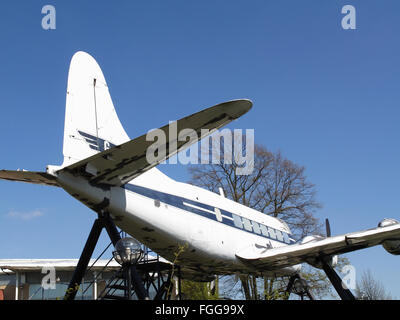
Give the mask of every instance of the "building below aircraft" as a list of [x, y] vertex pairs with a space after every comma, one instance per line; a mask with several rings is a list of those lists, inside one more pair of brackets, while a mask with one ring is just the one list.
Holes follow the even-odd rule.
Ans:
[[[0, 259], [0, 300], [62, 300], [64, 296], [77, 265], [79, 259]], [[79, 290], [76, 296], [76, 300], [96, 300], [102, 295], [107, 284], [122, 267], [114, 259], [110, 260], [104, 259], [91, 259], [89, 265], [92, 266], [86, 273]], [[50, 282], [50, 269], [54, 269], [55, 288], [49, 288]], [[155, 258], [149, 255], [148, 259]]]

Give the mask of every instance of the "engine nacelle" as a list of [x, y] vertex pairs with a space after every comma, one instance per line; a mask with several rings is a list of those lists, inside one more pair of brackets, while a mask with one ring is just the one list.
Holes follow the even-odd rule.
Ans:
[[[400, 240], [394, 240], [396, 239], [392, 240], [387, 240], [382, 243], [382, 245], [387, 252], [394, 255], [400, 255]], [[400, 223], [396, 220], [391, 218], [384, 218], [378, 225], [378, 227], [385, 227], [397, 224], [399, 224]]]

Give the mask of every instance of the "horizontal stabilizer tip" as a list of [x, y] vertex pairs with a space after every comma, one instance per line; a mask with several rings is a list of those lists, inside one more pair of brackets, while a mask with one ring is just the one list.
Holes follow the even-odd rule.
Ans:
[[0, 179], [12, 181], [24, 182], [28, 183], [45, 185], [54, 186], [59, 186], [57, 182], [55, 177], [45, 172], [20, 171], [4, 170], [0, 170]]

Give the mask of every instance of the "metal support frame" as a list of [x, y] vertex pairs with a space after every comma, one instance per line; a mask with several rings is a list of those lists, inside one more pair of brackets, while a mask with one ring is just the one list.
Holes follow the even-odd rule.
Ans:
[[179, 300], [182, 300], [182, 295], [181, 290], [182, 286], [181, 277], [181, 269], [179, 265], [178, 267], [178, 294]]
[[[170, 300], [171, 296], [171, 292], [168, 290], [171, 284], [171, 273], [168, 273], [168, 277], [166, 281], [164, 281], [160, 286], [160, 282], [158, 279], [158, 290], [156, 295], [154, 298], [154, 300]], [[154, 287], [154, 283], [152, 282], [151, 283]], [[160, 278], [160, 275], [158, 275], [158, 278]]]
[[[300, 296], [302, 301], [304, 298], [305, 294], [311, 300], [316, 300], [309, 289], [307, 282], [298, 274], [294, 274], [296, 275], [291, 276], [289, 280], [289, 282], [287, 288], [285, 292], [289, 294], [290, 296], [290, 293], [294, 293]], [[294, 290], [294, 285], [296, 281], [301, 281], [302, 283], [303, 290], [302, 292], [298, 292]]]
[[102, 230], [104, 226], [102, 218], [99, 218], [95, 220], [81, 255], [76, 268], [65, 295], [63, 300], [74, 300], [85, 273], [91, 257], [97, 243]]
[[[136, 268], [135, 265], [130, 265], [132, 266], [128, 267], [129, 271], [129, 281], [130, 283], [137, 295], [140, 300], [148, 299], [148, 294], [147, 296], [146, 290], [144, 286], [142, 277], [138, 273]], [[128, 292], [129, 290], [129, 285], [128, 287]]]
[[[114, 246], [121, 238], [121, 237], [113, 221], [110, 217], [108, 213], [103, 213], [98, 216], [93, 225], [81, 255], [74, 273], [64, 297], [64, 300], [74, 300], [85, 273], [103, 228], [105, 228]], [[146, 292], [141, 278], [133, 265], [129, 270], [130, 275], [127, 277], [132, 284], [137, 294], [139, 299], [146, 299]]]
[[[100, 294], [98, 299], [109, 300], [125, 300], [130, 298], [147, 299], [151, 297], [155, 300], [169, 300], [174, 297], [172, 288], [174, 283], [173, 276], [173, 266], [169, 263], [160, 261], [158, 255], [157, 258], [148, 259], [148, 252], [145, 248], [145, 256], [137, 264], [133, 265], [126, 264], [111, 278], [106, 286]], [[181, 300], [180, 270], [180, 266], [176, 266], [178, 271], [177, 278], [178, 276], [177, 292], [176, 297]], [[128, 292], [130, 284], [129, 285], [130, 278], [132, 281], [132, 285], [131, 292]], [[142, 289], [136, 286], [137, 282], [143, 285]], [[131, 277], [129, 277], [128, 269], [130, 267]]]
[[322, 257], [320, 260], [322, 264], [322, 267], [327, 276], [342, 300], [355, 300], [355, 298], [351, 291], [350, 291], [340, 277], [336, 272], [332, 266], [328, 263], [326, 258]]
[[[351, 291], [347, 288], [345, 284], [330, 263], [328, 257], [321, 256], [319, 260], [321, 264], [322, 268], [338, 294], [342, 300], [355, 300], [355, 298]], [[305, 280], [301, 278], [299, 274], [294, 274], [296, 275], [291, 276], [287, 287], [286, 292], [290, 294], [292, 292], [300, 295], [302, 300], [304, 295], [308, 296], [310, 300], [315, 300], [307, 285]], [[304, 292], [300, 293], [293, 291], [294, 284], [296, 280], [299, 281], [303, 281]]]
[[[158, 257], [150, 260], [145, 259], [140, 263], [136, 267], [138, 271], [142, 276], [144, 285], [146, 289], [147, 295], [153, 288], [155, 291], [154, 300], [170, 300], [172, 295], [171, 287], [173, 286], [173, 281], [172, 276], [173, 268], [171, 264], [159, 261]], [[178, 295], [180, 299], [181, 296], [181, 291], [179, 286], [178, 291]], [[178, 279], [180, 279], [180, 273], [178, 273]], [[178, 269], [179, 271], [179, 266], [176, 266]]]

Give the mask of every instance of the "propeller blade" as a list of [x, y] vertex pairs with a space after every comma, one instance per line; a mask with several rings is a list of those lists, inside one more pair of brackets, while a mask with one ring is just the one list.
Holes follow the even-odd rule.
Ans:
[[327, 237], [331, 237], [331, 230], [329, 220], [327, 217], [325, 221], [326, 229], [326, 235]]

